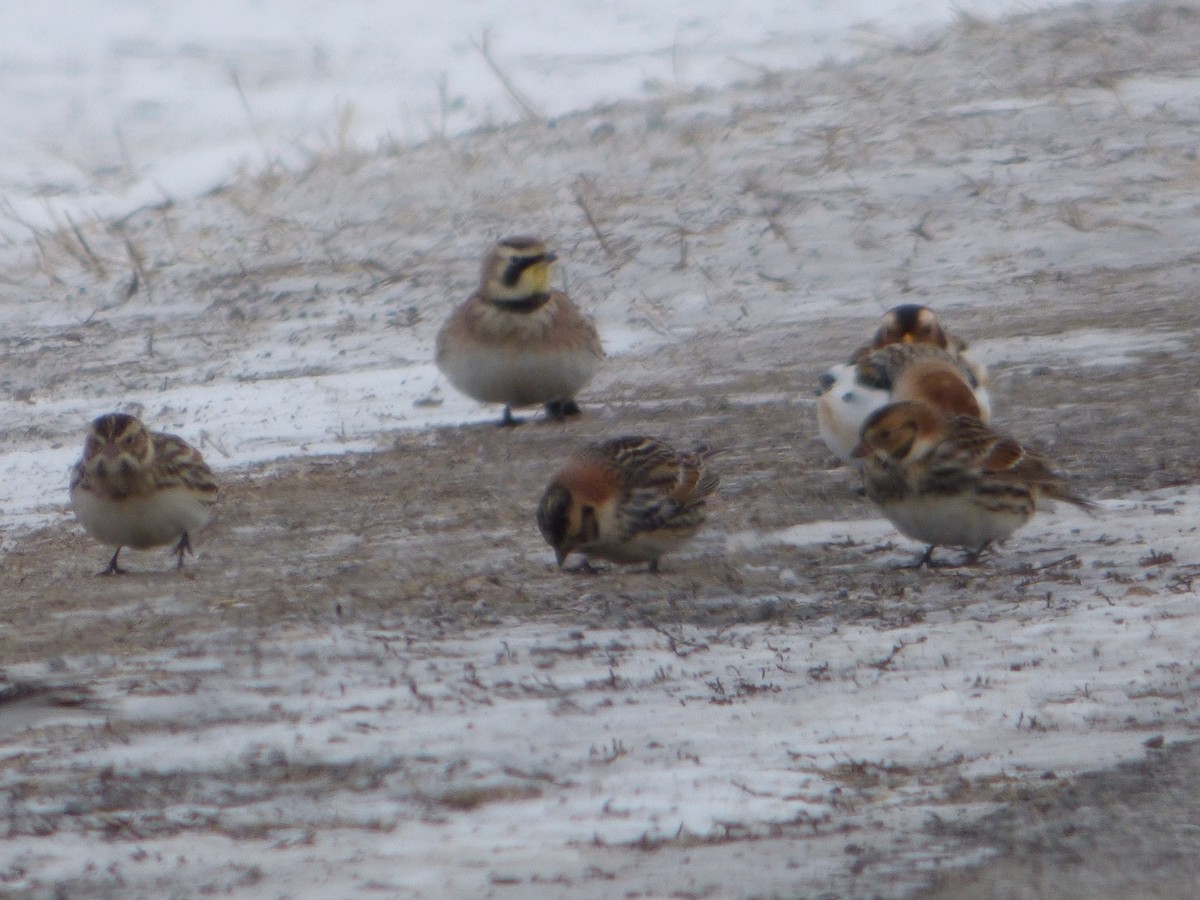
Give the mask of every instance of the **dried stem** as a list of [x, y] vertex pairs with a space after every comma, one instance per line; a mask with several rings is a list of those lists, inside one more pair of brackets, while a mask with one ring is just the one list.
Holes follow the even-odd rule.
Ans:
[[491, 54], [488, 31], [484, 30], [479, 40], [472, 39], [472, 44], [480, 53], [484, 60], [513, 100], [522, 111], [528, 120], [532, 122], [543, 123], [546, 118], [526, 96], [521, 92], [507, 75], [500, 67]]
[[[617, 259], [617, 255], [599, 226], [597, 221], [590, 207], [581, 190], [577, 187], [574, 196], [576, 202], [582, 210], [589, 225], [607, 256], [611, 259]], [[577, 184], [588, 185], [588, 180], [580, 174]]]

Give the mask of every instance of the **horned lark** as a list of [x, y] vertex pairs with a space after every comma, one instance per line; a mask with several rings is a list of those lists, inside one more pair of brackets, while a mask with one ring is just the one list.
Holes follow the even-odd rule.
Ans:
[[964, 547], [972, 560], [993, 542], [1003, 540], [1032, 517], [1041, 498], [1062, 500], [1092, 512], [1094, 506], [1087, 500], [1072, 493], [1045, 460], [1027, 452], [1016, 440], [998, 433], [975, 417], [944, 412], [926, 403], [903, 401], [875, 411], [864, 424], [860, 444], [853, 453], [864, 460], [864, 481], [867, 495], [904, 535], [930, 545], [919, 562], [928, 563], [935, 546]]
[[593, 443], [582, 448], [552, 480], [541, 498], [537, 514], [540, 532], [554, 549], [559, 567], [572, 552], [620, 563], [648, 562], [651, 572], [657, 572], [659, 559], [693, 537], [705, 519], [707, 499], [719, 488], [719, 476], [705, 468], [709, 450], [681, 453], [655, 438], [628, 436]]
[[990, 396], [985, 385], [977, 381], [974, 369], [961, 357], [933, 345], [917, 343], [888, 345], [863, 356], [853, 365], [837, 366], [823, 377], [824, 390], [818, 400], [818, 421], [821, 437], [832, 452], [844, 461], [861, 465], [851, 454], [857, 444], [862, 426], [871, 413], [891, 403], [903, 400], [926, 402], [947, 412], [973, 416], [985, 422], [990, 420]]
[[190, 536], [211, 521], [218, 490], [211, 471], [197, 450], [177, 436], [149, 431], [137, 418], [119, 412], [98, 417], [90, 426], [81, 460], [73, 467], [70, 494], [75, 514], [87, 532], [99, 542], [117, 548], [103, 574], [122, 573], [117, 561], [122, 547], [142, 549], [174, 543], [178, 560], [177, 568], [182, 568], [184, 552], [191, 552]]
[[578, 310], [565, 293], [550, 287], [551, 266], [557, 257], [540, 241], [527, 237], [510, 237], [499, 242], [484, 262], [480, 287], [453, 312], [437, 336], [436, 364], [458, 390], [479, 402], [505, 404], [501, 425], [517, 424], [511, 408], [544, 404], [548, 418], [559, 419], [580, 413], [574, 396], [590, 381], [604, 355], [595, 326]]

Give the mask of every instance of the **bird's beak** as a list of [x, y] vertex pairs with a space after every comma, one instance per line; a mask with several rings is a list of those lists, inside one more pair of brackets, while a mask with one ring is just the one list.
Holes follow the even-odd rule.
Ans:
[[860, 443], [854, 447], [850, 454], [852, 458], [860, 459], [861, 458], [865, 458], [870, 452], [866, 445], [862, 443]]
[[118, 457], [120, 453], [120, 449], [116, 443], [112, 441], [108, 441], [104, 443], [103, 454], [106, 459], [114, 459]]
[[556, 253], [552, 251], [548, 251], [544, 256], [544, 262], [548, 264], [556, 261], [558, 257]]
[[914, 336], [910, 333], [905, 333], [902, 337], [901, 342], [904, 344], [910, 344], [914, 342]]
[[555, 551], [557, 565], [560, 569], [571, 550], [560, 547], [554, 547]]

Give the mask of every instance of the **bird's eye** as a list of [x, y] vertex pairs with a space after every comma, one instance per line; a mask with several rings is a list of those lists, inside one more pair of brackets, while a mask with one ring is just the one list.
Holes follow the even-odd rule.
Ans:
[[126, 446], [131, 446], [134, 442], [134, 435], [127, 435], [122, 439], [122, 444]]

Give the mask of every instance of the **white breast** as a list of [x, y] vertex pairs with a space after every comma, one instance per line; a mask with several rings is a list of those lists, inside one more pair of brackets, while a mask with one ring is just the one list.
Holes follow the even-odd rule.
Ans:
[[482, 402], [510, 404], [514, 406], [530, 406], [556, 400], [573, 398], [591, 379], [599, 363], [598, 357], [584, 349], [549, 349], [532, 348], [512, 349], [477, 344], [461, 348], [447, 349], [438, 361], [440, 368], [455, 387], [464, 394]]
[[817, 406], [820, 435], [831, 451], [844, 461], [858, 468], [862, 468], [862, 461], [851, 457], [851, 452], [858, 443], [862, 425], [872, 412], [890, 403], [890, 392], [861, 385], [857, 380], [857, 368], [852, 365], [838, 365], [828, 371], [834, 379], [832, 386], [819, 397]]
[[183, 487], [159, 490], [152, 494], [116, 500], [77, 488], [71, 490], [72, 504], [77, 517], [89, 535], [105, 545], [141, 549], [173, 543], [185, 533], [193, 534], [211, 521], [213, 513], [212, 505], [199, 495]]
[[1029, 516], [1018, 508], [1001, 510], [985, 508], [973, 500], [968, 493], [960, 496], [912, 497], [881, 505], [882, 512], [900, 532], [915, 540], [931, 545], [962, 547], [974, 552], [993, 542], [1007, 537], [1028, 520]]

